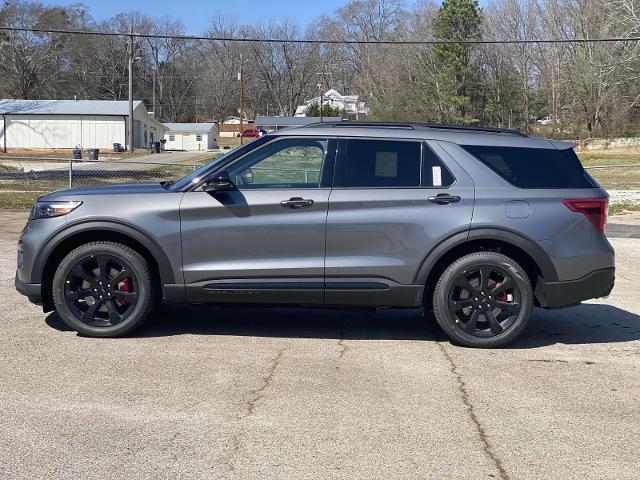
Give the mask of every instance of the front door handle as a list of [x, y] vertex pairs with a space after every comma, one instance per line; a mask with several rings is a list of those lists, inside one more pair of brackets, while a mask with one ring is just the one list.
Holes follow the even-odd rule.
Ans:
[[311, 199], [304, 199], [300, 197], [294, 197], [287, 200], [280, 201], [280, 205], [286, 208], [298, 209], [308, 207], [314, 205], [314, 201]]
[[461, 201], [461, 196], [454, 196], [447, 194], [437, 194], [439, 195], [429, 197], [428, 200], [429, 202], [441, 205], [446, 205], [452, 203], [457, 203]]

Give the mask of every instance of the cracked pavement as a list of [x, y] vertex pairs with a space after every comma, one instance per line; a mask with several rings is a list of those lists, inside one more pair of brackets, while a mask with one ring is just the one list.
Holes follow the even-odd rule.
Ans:
[[0, 335], [0, 478], [155, 479], [381, 479], [637, 479], [640, 425], [640, 300], [633, 294], [640, 258], [640, 239], [613, 238], [618, 257], [618, 281], [612, 296], [563, 311], [535, 311], [529, 328], [514, 346], [496, 350], [471, 350], [450, 345], [434, 324], [416, 311], [387, 310], [379, 312], [307, 309], [250, 309], [167, 306], [134, 337], [113, 340], [83, 338], [66, 329], [55, 315], [45, 315], [13, 290], [15, 243], [26, 213], [0, 211]]

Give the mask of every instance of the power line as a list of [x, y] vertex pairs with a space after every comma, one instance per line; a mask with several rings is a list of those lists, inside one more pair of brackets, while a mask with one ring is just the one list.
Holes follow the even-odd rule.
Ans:
[[270, 43], [279, 44], [292, 43], [296, 44], [337, 45], [441, 45], [467, 44], [471, 45], [480, 44], [558, 44], [591, 43], [636, 42], [640, 41], [640, 37], [610, 37], [590, 39], [586, 38], [564, 39], [535, 39], [511, 40], [387, 40], [305, 39], [262, 38], [240, 37], [220, 37], [185, 35], [174, 35], [108, 32], [81, 30], [53, 29], [16, 27], [0, 26], [1, 31], [63, 34], [97, 36], [124, 37], [131, 37], [153, 39], [196, 41], [232, 42], [241, 43]]

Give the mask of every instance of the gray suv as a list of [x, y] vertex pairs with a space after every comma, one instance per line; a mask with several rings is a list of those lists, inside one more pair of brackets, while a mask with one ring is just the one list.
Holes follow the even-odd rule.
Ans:
[[524, 330], [534, 307], [560, 308], [610, 294], [614, 283], [614, 252], [603, 232], [607, 214], [608, 194], [585, 172], [569, 143], [531, 137], [511, 130], [414, 124], [341, 123], [316, 124], [266, 135], [219, 158], [174, 183], [108, 186], [65, 190], [40, 197], [19, 240], [16, 288], [48, 312], [55, 309], [68, 326], [85, 335], [106, 337], [124, 335], [140, 325], [160, 301], [217, 304], [309, 305], [425, 308], [434, 311], [436, 320], [453, 342], [472, 347], [495, 347], [511, 341]]

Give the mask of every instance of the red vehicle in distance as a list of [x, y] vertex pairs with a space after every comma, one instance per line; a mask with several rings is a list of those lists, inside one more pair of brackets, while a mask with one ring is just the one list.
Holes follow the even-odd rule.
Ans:
[[252, 138], [256, 138], [260, 136], [260, 134], [258, 130], [252, 129], [246, 129], [248, 130], [244, 130], [241, 135], [244, 138], [248, 138], [246, 137]]

